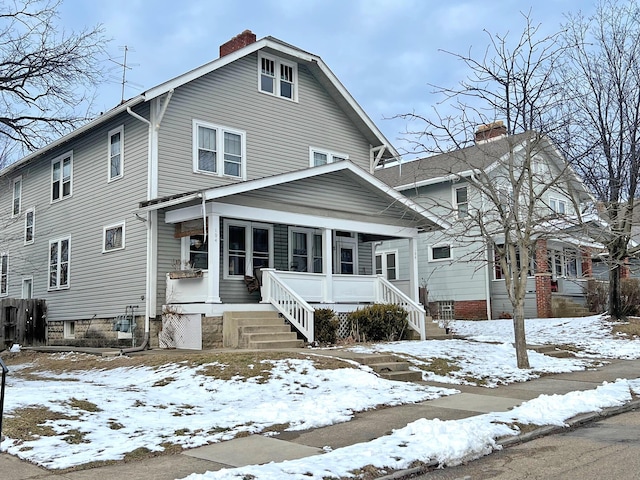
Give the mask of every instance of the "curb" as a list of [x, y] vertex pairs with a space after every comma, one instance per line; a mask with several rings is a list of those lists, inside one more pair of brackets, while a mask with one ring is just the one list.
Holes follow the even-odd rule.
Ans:
[[[543, 436], [565, 432], [579, 427], [583, 425], [620, 414], [640, 409], [640, 399], [636, 399], [617, 407], [606, 408], [598, 412], [590, 412], [577, 415], [567, 420], [564, 426], [549, 425], [540, 427], [530, 432], [523, 434], [510, 437], [497, 441], [497, 445], [503, 448], [506, 448], [527, 442]], [[378, 480], [401, 480], [409, 478], [416, 475], [426, 474], [433, 468], [438, 467], [439, 462], [435, 461], [431, 461], [420, 466], [395, 472], [378, 478]]]

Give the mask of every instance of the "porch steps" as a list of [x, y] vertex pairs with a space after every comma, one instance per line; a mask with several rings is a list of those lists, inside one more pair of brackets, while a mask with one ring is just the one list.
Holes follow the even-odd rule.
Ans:
[[225, 312], [223, 316], [223, 341], [225, 347], [245, 349], [277, 349], [300, 348], [304, 346], [304, 341], [297, 338], [297, 333], [292, 331], [291, 328], [277, 312], [267, 311], [259, 312]]
[[560, 298], [552, 298], [552, 309], [554, 317], [565, 318], [571, 318], [588, 316], [593, 314], [584, 306], [567, 298], [558, 297]]
[[403, 381], [418, 381], [422, 380], [422, 372], [414, 371], [409, 370], [409, 364], [392, 355], [375, 354], [377, 355], [370, 355], [358, 356], [351, 358], [357, 362], [366, 365], [373, 369], [380, 377], [390, 380]]

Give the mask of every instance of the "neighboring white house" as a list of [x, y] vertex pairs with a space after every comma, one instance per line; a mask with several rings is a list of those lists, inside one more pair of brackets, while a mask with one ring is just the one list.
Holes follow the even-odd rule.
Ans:
[[[483, 171], [495, 178], [497, 191], [504, 191], [505, 202], [509, 201], [511, 187], [505, 181], [504, 163], [511, 149], [515, 152], [514, 163], [524, 151], [521, 147], [529, 134], [521, 134], [507, 137], [501, 121], [479, 128], [476, 144], [471, 147], [378, 169], [375, 176], [431, 211], [436, 213], [453, 225], [450, 229], [420, 234], [418, 247], [419, 275], [432, 315], [441, 318], [480, 319], [507, 317], [513, 312], [507, 295], [503, 273], [492, 252], [485, 244], [477, 230], [470, 229], [465, 221], [473, 211], [487, 212], [487, 203], [468, 180]], [[584, 305], [586, 280], [591, 274], [591, 257], [593, 250], [602, 247], [573, 222], [565, 221], [582, 215], [574, 206], [582, 207], [594, 201], [581, 182], [567, 167], [564, 160], [547, 138], [541, 137], [531, 166], [542, 184], [558, 177], [559, 171], [569, 171], [568, 185], [553, 187], [541, 196], [538, 208], [547, 213], [558, 236], [540, 238], [530, 266], [525, 311], [529, 317], [549, 317], [560, 303]], [[406, 250], [406, 242], [391, 240], [376, 244], [375, 257], [377, 272], [394, 281], [400, 286], [407, 277], [410, 255]]]

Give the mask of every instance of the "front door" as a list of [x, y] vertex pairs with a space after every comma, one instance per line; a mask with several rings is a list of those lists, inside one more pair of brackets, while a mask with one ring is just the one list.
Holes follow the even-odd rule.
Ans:
[[341, 236], [336, 236], [336, 254], [335, 259], [334, 272], [340, 274], [358, 274], [357, 249], [357, 239], [353, 237]]

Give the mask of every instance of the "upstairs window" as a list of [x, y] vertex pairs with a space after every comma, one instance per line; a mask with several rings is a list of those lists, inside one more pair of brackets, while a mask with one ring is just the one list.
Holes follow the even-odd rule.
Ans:
[[56, 290], [69, 288], [70, 249], [70, 237], [49, 242], [49, 275], [48, 290]]
[[310, 167], [323, 165], [340, 161], [348, 160], [349, 156], [347, 154], [334, 152], [318, 148], [310, 147]]
[[276, 57], [266, 55], [260, 52], [258, 57], [259, 73], [258, 85], [261, 92], [280, 97], [295, 101], [297, 100], [297, 64], [285, 61]]
[[12, 212], [12, 216], [19, 216], [21, 209], [21, 193], [22, 177], [18, 177], [13, 180], [13, 195]]
[[123, 177], [124, 151], [124, 127], [122, 127], [112, 130], [108, 134], [108, 182]]
[[455, 208], [457, 212], [457, 218], [461, 219], [465, 218], [469, 216], [468, 201], [468, 189], [466, 185], [462, 187], [458, 187], [454, 189]]
[[105, 227], [103, 231], [103, 253], [112, 251], [116, 250], [120, 250], [125, 248], [125, 229], [124, 222], [121, 223]]
[[549, 203], [549, 205], [552, 211], [557, 214], [562, 215], [566, 213], [567, 209], [567, 205], [566, 201], [554, 198], [550, 198]]
[[72, 171], [73, 167], [72, 154], [70, 153], [57, 158], [52, 161], [51, 180], [52, 184], [51, 193], [51, 201], [54, 202], [70, 196], [72, 195]]
[[194, 172], [244, 178], [246, 169], [245, 162], [245, 133], [224, 127], [202, 122], [194, 121], [194, 141], [193, 166]]
[[30, 244], [34, 242], [35, 225], [35, 212], [33, 208], [26, 211], [25, 215], [24, 238], [24, 244]]

